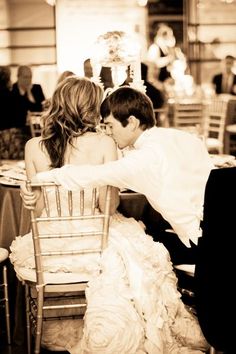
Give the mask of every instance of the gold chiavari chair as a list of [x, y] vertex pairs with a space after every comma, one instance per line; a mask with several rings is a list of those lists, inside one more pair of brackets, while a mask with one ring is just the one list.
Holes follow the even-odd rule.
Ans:
[[224, 141], [225, 129], [227, 109], [228, 101], [217, 98], [211, 100], [211, 101], [206, 108], [206, 114], [204, 120], [204, 124], [203, 133], [206, 145], [209, 152], [214, 153], [223, 154], [224, 150]]
[[0, 248], [0, 265], [2, 269], [2, 278], [0, 282], [1, 297], [0, 298], [0, 304], [3, 304], [5, 311], [6, 330], [7, 336], [7, 344], [11, 344], [10, 322], [9, 300], [8, 293], [8, 287], [7, 268], [6, 261], [7, 261], [9, 254], [6, 248]]
[[175, 128], [184, 130], [198, 134], [200, 134], [202, 129], [203, 121], [203, 106], [202, 102], [186, 102], [182, 101], [184, 102], [176, 102], [173, 107], [173, 125]]
[[[60, 265], [67, 261], [71, 262], [72, 257], [75, 262], [89, 254], [95, 256], [98, 264], [102, 253], [108, 243], [108, 237], [110, 214], [111, 186], [107, 186], [106, 195], [105, 208], [104, 212], [98, 212], [97, 205], [97, 190], [94, 188], [89, 191], [91, 198], [86, 198], [87, 190], [81, 190], [78, 192], [67, 191], [60, 186], [50, 183], [32, 183], [27, 180], [27, 186], [28, 190], [40, 189], [45, 211], [42, 215], [38, 217], [35, 210], [31, 211], [31, 223], [34, 248], [35, 268], [31, 275], [15, 267], [18, 276], [23, 282], [25, 286], [26, 298], [27, 336], [28, 353], [31, 353], [31, 334], [33, 330], [35, 339], [34, 354], [40, 353], [44, 320], [48, 318], [57, 318], [64, 319], [74, 317], [83, 317], [86, 306], [86, 300], [84, 294], [88, 281], [88, 274], [72, 273], [62, 273], [62, 277], [56, 273], [47, 273], [46, 268], [47, 262], [54, 257], [59, 258]], [[74, 242], [71, 250], [56, 249], [57, 242], [62, 242], [63, 239], [67, 245]], [[80, 247], [80, 241], [88, 238], [91, 240], [90, 244], [91, 248]], [[52, 234], [44, 226], [44, 225], [51, 225]], [[45, 244], [50, 238], [51, 247], [47, 246], [45, 251]], [[101, 270], [99, 266], [95, 271], [99, 274]], [[57, 349], [49, 348], [51, 350], [59, 350]], [[61, 223], [62, 227], [57, 226]], [[65, 301], [68, 297], [69, 302]], [[75, 244], [78, 245], [75, 250]], [[63, 304], [60, 299], [64, 300]]]
[[236, 154], [236, 124], [228, 124], [230, 125], [226, 125], [225, 130], [225, 137], [224, 152], [227, 154]]

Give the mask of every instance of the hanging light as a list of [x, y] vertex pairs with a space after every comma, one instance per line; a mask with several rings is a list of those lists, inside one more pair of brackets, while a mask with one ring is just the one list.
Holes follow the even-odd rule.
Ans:
[[56, 4], [56, 0], [45, 0], [47, 4], [51, 6], [55, 6]]
[[139, 6], [143, 6], [143, 7], [147, 5], [148, 0], [137, 0], [137, 2]]

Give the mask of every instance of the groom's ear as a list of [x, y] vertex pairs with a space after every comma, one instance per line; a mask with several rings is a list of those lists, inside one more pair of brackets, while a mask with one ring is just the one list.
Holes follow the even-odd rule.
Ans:
[[132, 131], [134, 131], [139, 128], [140, 124], [140, 122], [135, 116], [131, 115], [128, 119], [129, 125]]

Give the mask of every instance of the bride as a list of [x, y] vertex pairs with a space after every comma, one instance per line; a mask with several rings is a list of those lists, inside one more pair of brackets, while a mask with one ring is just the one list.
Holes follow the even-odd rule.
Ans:
[[[112, 215], [109, 234], [109, 243], [101, 258], [102, 274], [91, 277], [86, 290], [87, 307], [83, 320], [71, 320], [59, 321], [55, 324], [49, 324], [43, 328], [42, 343], [46, 346], [56, 346], [73, 354], [91, 354], [95, 353], [110, 354], [158, 354], [203, 353], [208, 346], [202, 334], [196, 318], [186, 310], [176, 286], [177, 279], [173, 271], [168, 252], [162, 244], [155, 242], [144, 231], [141, 225], [134, 218], [126, 218], [116, 211], [118, 203], [118, 191], [113, 187], [112, 202]], [[44, 116], [44, 125], [41, 136], [33, 138], [26, 143], [25, 156], [27, 176], [30, 180], [36, 173], [67, 164], [100, 164], [117, 159], [117, 151], [115, 143], [112, 138], [96, 130], [99, 120], [99, 110], [103, 95], [103, 88], [87, 79], [73, 76], [65, 79], [58, 85], [53, 95], [50, 107]], [[33, 246], [31, 233], [18, 237], [12, 242], [10, 259], [15, 267], [34, 268]], [[29, 193], [23, 188], [23, 199], [26, 207], [31, 210], [37, 200], [37, 212], [42, 213], [39, 195]], [[104, 188], [100, 188], [99, 193], [98, 207], [102, 210], [104, 203]], [[77, 272], [77, 268], [67, 264], [66, 272]], [[47, 271], [55, 272], [55, 265]], [[57, 272], [65, 270], [58, 267]]]

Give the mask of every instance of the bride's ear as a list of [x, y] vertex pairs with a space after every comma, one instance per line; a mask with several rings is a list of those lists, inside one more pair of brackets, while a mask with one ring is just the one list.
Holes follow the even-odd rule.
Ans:
[[134, 131], [139, 128], [140, 124], [140, 122], [135, 116], [131, 115], [132, 116], [129, 116], [128, 120], [131, 130]]

